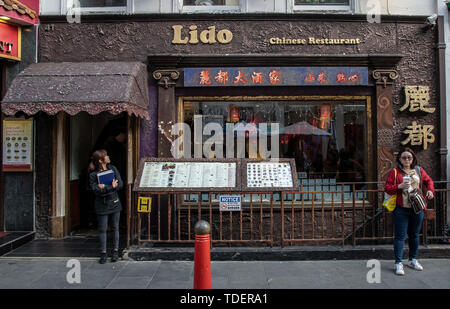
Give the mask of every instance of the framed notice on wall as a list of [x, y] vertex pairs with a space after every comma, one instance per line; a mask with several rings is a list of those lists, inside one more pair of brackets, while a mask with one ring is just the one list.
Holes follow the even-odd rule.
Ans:
[[8, 118], [3, 120], [2, 145], [3, 152], [2, 161], [2, 169], [5, 173], [9, 171], [14, 172], [20, 171], [23, 172], [28, 172], [33, 170], [32, 162], [33, 158], [33, 120], [31, 119]]

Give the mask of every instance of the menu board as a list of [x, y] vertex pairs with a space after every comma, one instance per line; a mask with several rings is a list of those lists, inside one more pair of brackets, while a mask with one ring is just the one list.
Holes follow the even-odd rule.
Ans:
[[236, 175], [237, 167], [235, 162], [175, 162], [145, 162], [143, 168], [139, 184], [139, 188], [232, 188], [236, 187]]
[[294, 185], [291, 166], [290, 162], [247, 162], [247, 188], [292, 188]]
[[3, 120], [3, 150], [2, 171], [32, 171], [32, 160], [33, 156], [32, 154], [33, 138], [32, 129], [33, 123], [32, 119], [21, 119], [9, 118]]

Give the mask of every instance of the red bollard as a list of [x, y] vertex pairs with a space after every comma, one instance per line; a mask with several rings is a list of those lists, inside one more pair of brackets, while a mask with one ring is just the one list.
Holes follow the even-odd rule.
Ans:
[[210, 227], [209, 223], [203, 220], [201, 220], [195, 224], [195, 246], [194, 269], [194, 289], [211, 289], [211, 273], [210, 250]]

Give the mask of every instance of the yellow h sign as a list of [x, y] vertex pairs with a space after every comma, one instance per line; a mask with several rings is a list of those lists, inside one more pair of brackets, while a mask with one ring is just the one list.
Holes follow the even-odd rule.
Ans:
[[151, 211], [151, 198], [149, 197], [139, 197], [138, 202], [138, 207], [137, 211], [139, 212], [150, 213]]

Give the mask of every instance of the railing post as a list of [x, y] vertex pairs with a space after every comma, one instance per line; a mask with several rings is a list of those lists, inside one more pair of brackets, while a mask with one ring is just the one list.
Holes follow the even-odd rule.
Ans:
[[352, 212], [353, 220], [352, 224], [353, 242], [353, 247], [357, 246], [356, 245], [356, 234], [355, 236], [356, 230], [356, 219], [355, 202], [355, 193], [356, 195], [355, 189], [355, 185], [353, 182], [352, 191], [353, 191], [352, 196]]
[[[281, 246], [283, 249], [284, 245], [284, 210], [284, 192], [282, 191], [280, 192], [281, 212]], [[292, 239], [292, 236], [291, 237]]]

